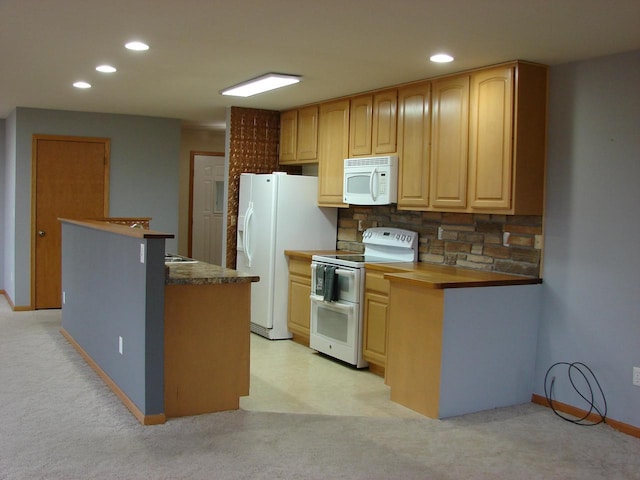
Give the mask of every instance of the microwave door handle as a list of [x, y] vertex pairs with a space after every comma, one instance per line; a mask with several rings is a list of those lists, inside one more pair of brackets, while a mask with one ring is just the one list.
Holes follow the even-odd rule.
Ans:
[[370, 194], [374, 202], [377, 198], [377, 193], [374, 192], [374, 185], [376, 184], [375, 180], [377, 175], [377, 167], [374, 167], [370, 175]]

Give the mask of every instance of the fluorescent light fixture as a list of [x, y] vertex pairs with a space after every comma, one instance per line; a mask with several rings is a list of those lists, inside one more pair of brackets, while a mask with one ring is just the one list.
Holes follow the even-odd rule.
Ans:
[[126, 48], [131, 50], [140, 51], [144, 51], [149, 49], [149, 45], [146, 44], [142, 42], [137, 41], [133, 41], [126, 44], [125, 45]]
[[91, 84], [88, 83], [83, 81], [78, 81], [74, 83], [73, 82], [73, 86], [80, 89], [86, 89], [91, 88]]
[[450, 62], [454, 60], [454, 58], [448, 54], [440, 53], [441, 54], [436, 54], [431, 56], [430, 59], [432, 62], [439, 63], [446, 63]]
[[301, 80], [300, 76], [284, 74], [269, 73], [253, 79], [233, 86], [225, 89], [220, 92], [223, 95], [246, 97], [254, 95], [296, 83], [297, 83]]
[[96, 70], [103, 73], [112, 73], [116, 72], [116, 68], [110, 65], [101, 65], [96, 67]]

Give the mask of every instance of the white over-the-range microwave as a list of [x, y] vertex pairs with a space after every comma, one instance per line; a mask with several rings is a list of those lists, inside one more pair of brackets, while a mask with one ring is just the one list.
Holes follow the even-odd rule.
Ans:
[[385, 205], [397, 202], [397, 179], [398, 161], [397, 156], [378, 156], [374, 157], [349, 158], [344, 160], [344, 166], [343, 199], [344, 203], [359, 205]]

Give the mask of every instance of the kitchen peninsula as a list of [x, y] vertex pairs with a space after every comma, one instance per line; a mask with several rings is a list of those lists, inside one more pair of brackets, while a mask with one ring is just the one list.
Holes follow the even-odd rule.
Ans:
[[146, 425], [162, 423], [168, 418], [240, 408], [238, 398], [249, 394], [250, 287], [260, 278], [197, 261], [165, 264], [165, 238], [173, 238], [172, 234], [114, 224], [104, 221], [83, 221], [62, 219], [62, 333], [118, 396], [140, 422]]
[[389, 285], [388, 347], [385, 382], [390, 386], [390, 399], [432, 418], [444, 418], [494, 408], [530, 402], [532, 397], [539, 316], [539, 300], [541, 279], [490, 272], [476, 271], [448, 266], [417, 264], [412, 270], [403, 272], [390, 268], [383, 274]]

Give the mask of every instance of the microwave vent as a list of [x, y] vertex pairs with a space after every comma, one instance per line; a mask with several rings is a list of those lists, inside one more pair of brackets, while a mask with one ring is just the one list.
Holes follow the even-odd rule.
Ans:
[[373, 157], [353, 158], [345, 159], [344, 166], [349, 167], [372, 166], [393, 165], [392, 157], [388, 156], [384, 156], [380, 157]]

